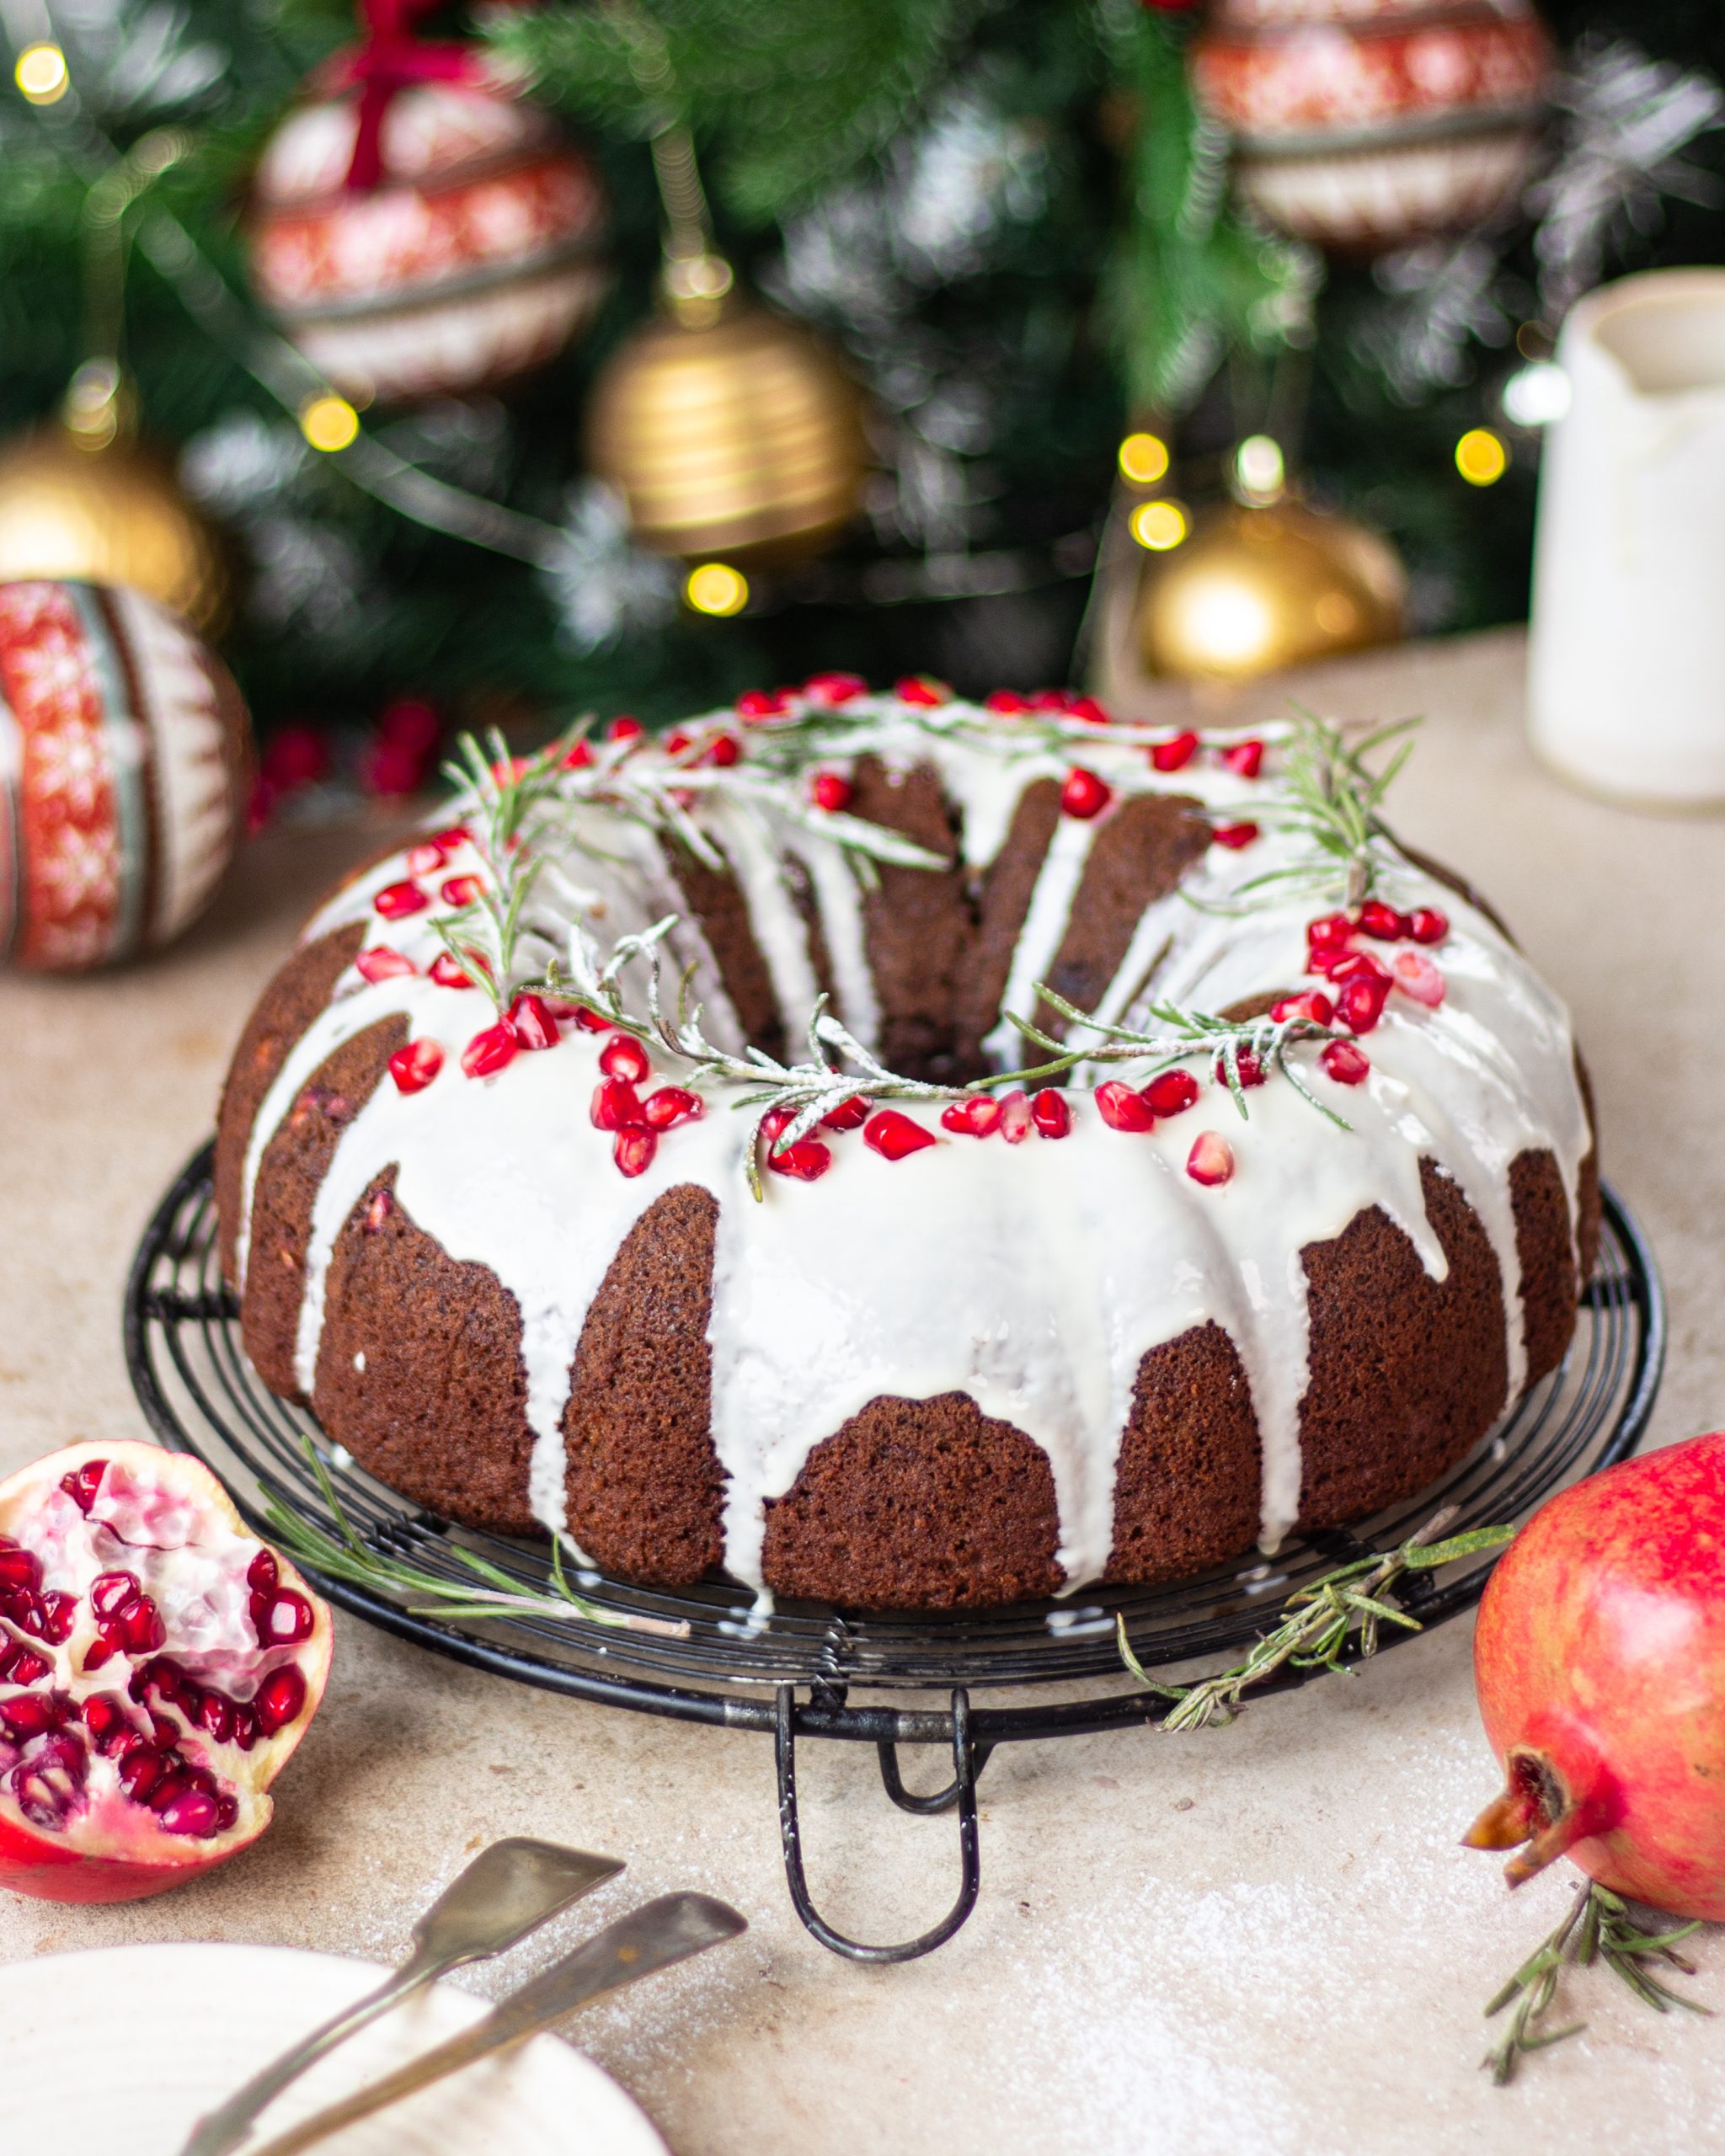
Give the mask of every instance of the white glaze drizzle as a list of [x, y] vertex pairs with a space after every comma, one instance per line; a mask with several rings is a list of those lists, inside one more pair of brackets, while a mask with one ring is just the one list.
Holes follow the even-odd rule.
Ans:
[[[1194, 1110], [1133, 1137], [1108, 1129], [1081, 1093], [1070, 1138], [1018, 1147], [954, 1137], [897, 1164], [842, 1136], [818, 1186], [772, 1178], [764, 1205], [747, 1196], [743, 1160], [749, 1122], [713, 1091], [707, 1118], [669, 1133], [644, 1176], [623, 1179], [586, 1114], [600, 1043], [579, 1032], [476, 1084], [460, 1074], [459, 1049], [489, 1015], [478, 996], [410, 976], [367, 985], [352, 972], [288, 1059], [259, 1113], [246, 1156], [243, 1242], [261, 1152], [302, 1087], [343, 1039], [395, 1011], [446, 1049], [445, 1070], [426, 1091], [404, 1097], [386, 1080], [342, 1134], [314, 1209], [296, 1358], [301, 1384], [312, 1390], [334, 1239], [374, 1176], [395, 1165], [398, 1202], [455, 1258], [487, 1266], [521, 1306], [535, 1513], [553, 1529], [563, 1525], [563, 1413], [585, 1317], [622, 1241], [655, 1199], [681, 1184], [704, 1187], [719, 1201], [709, 1337], [713, 1351], [713, 1443], [725, 1474], [726, 1564], [757, 1588], [766, 1506], [791, 1487], [814, 1446], [880, 1395], [924, 1399], [957, 1390], [1027, 1433], [1048, 1454], [1060, 1509], [1060, 1558], [1070, 1586], [1098, 1575], [1112, 1548], [1114, 1465], [1143, 1354], [1210, 1321], [1229, 1334], [1245, 1369], [1263, 1447], [1263, 1538], [1272, 1548], [1298, 1513], [1300, 1406], [1309, 1381], [1304, 1246], [1331, 1240], [1373, 1204], [1404, 1231], [1434, 1278], [1447, 1268], [1423, 1208], [1418, 1164], [1430, 1156], [1458, 1183], [1492, 1242], [1503, 1283], [1511, 1396], [1526, 1370], [1509, 1165], [1525, 1149], [1548, 1148], [1557, 1159], [1574, 1220], [1580, 1164], [1590, 1142], [1563, 1008], [1483, 915], [1399, 857], [1390, 873], [1393, 902], [1441, 905], [1453, 926], [1439, 956], [1449, 995], [1435, 1012], [1394, 995], [1367, 1043], [1373, 1073], [1362, 1088], [1331, 1087], [1300, 1050], [1308, 1078], [1354, 1126], [1338, 1130], [1276, 1079], [1252, 1094], [1248, 1123], [1212, 1088]], [[1206, 1009], [1301, 979], [1311, 899], [1300, 897], [1225, 920], [1171, 899], [1149, 909], [1108, 995], [1124, 1006], [1156, 952], [1171, 945], [1154, 991]], [[804, 927], [757, 826], [758, 853], [727, 828], [721, 841], [738, 868], [782, 1002], [809, 963]], [[996, 846], [1023, 785], [1060, 767], [1044, 755], [996, 754], [953, 736], [933, 757], [969, 835], [970, 781]], [[1044, 865], [1011, 978], [1027, 987], [1058, 947], [1095, 827], [1065, 819]], [[1081, 758], [1120, 789], [1195, 794], [1223, 819], [1274, 791], [1210, 766], [1148, 776], [1141, 752], [1097, 737]], [[1293, 853], [1295, 841], [1268, 830], [1244, 857], [1211, 847], [1194, 878], [1199, 895], [1218, 896]], [[1183, 1172], [1191, 1140], [1206, 1126], [1226, 1135], [1239, 1165], [1226, 1187], [1203, 1188]], [[403, 873], [399, 856], [338, 896], [307, 933], [371, 915], [371, 894]], [[838, 974], [846, 903], [799, 832]], [[927, 736], [882, 698], [878, 752], [892, 764]], [[423, 963], [435, 947], [426, 915], [385, 925], [374, 934]], [[652, 894], [611, 888], [605, 926], [615, 935], [648, 915]], [[1044, 958], [1018, 963], [1032, 936]]]

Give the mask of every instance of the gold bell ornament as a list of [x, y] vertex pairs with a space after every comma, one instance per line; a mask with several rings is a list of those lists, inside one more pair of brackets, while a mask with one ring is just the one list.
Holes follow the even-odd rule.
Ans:
[[829, 350], [805, 328], [739, 295], [731, 268], [713, 248], [709, 219], [686, 131], [678, 126], [656, 136], [653, 148], [669, 226], [660, 312], [627, 339], [604, 370], [593, 391], [585, 430], [588, 462], [625, 498], [634, 538], [650, 550], [692, 559], [772, 563], [810, 556], [831, 543], [859, 508], [868, 463], [860, 392]]
[[133, 399], [119, 367], [109, 360], [88, 361], [74, 376], [59, 419], [22, 436], [0, 451], [0, 581], [40, 577], [121, 584], [145, 592], [207, 630], [226, 612], [229, 579], [216, 535], [183, 494], [166, 459], [136, 440]]

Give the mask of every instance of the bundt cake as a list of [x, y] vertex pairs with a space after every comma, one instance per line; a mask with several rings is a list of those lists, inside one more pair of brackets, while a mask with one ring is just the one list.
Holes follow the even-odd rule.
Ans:
[[215, 1173], [224, 1262], [254, 1367], [382, 1481], [450, 1518], [515, 1534], [549, 1529], [611, 1573], [671, 1588], [724, 1572], [751, 1588], [862, 1608], [944, 1609], [1190, 1575], [1290, 1531], [1342, 1524], [1417, 1492], [1461, 1458], [1566, 1350], [1597, 1232], [1594, 1141], [1567, 1015], [1482, 901], [1385, 830], [1379, 747], [1316, 723], [1210, 736], [1113, 723], [1088, 698], [999, 693], [978, 707], [921, 680], [881, 696], [830, 675], [649, 738], [630, 720], [523, 760], [471, 744], [453, 819], [355, 876], [316, 915], [245, 1028], [222, 1100]]

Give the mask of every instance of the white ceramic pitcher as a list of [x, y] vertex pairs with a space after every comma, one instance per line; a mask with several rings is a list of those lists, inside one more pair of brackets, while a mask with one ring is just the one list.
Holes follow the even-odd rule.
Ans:
[[1725, 806], [1725, 268], [1649, 272], [1598, 289], [1574, 307], [1563, 328], [1557, 355], [1572, 384], [1571, 407], [1548, 438], [1541, 478], [1530, 668], [1530, 723], [1535, 749], [1557, 771], [1589, 789], [1655, 808]]

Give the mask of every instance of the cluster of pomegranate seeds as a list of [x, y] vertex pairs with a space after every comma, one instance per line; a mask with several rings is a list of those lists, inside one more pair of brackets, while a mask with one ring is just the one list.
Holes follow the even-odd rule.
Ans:
[[1443, 1003], [1447, 988], [1441, 969], [1419, 949], [1401, 951], [1388, 963], [1361, 947], [1358, 939], [1432, 945], [1443, 942], [1450, 930], [1447, 916], [1439, 908], [1420, 907], [1405, 915], [1378, 899], [1367, 899], [1354, 915], [1339, 911], [1307, 923], [1308, 970], [1327, 977], [1334, 992], [1334, 1016], [1357, 1034], [1370, 1031], [1379, 1022], [1390, 991], [1396, 988], [1429, 1009]]
[[761, 1129], [767, 1144], [767, 1165], [773, 1171], [789, 1179], [814, 1182], [827, 1171], [833, 1160], [830, 1147], [811, 1134], [782, 1147], [777, 1143], [796, 1119], [796, 1112], [786, 1107], [769, 1111], [762, 1118]]
[[[638, 1089], [653, 1075], [651, 1062], [643, 1044], [631, 1034], [612, 1031], [600, 1053], [601, 1079], [591, 1098], [589, 1118], [595, 1128], [613, 1135], [613, 1160], [621, 1174], [632, 1178], [644, 1173], [655, 1156], [660, 1133], [704, 1115], [702, 1097], [686, 1088], [673, 1085], [662, 1086], [644, 1099]], [[577, 1021], [592, 1029], [601, 1024], [592, 1013], [571, 1006]]]
[[980, 1093], [945, 1105], [939, 1118], [943, 1128], [955, 1134], [986, 1137], [1001, 1125], [1003, 1113], [1001, 1102]]
[[1167, 1119], [1185, 1112], [1199, 1102], [1201, 1089], [1198, 1080], [1187, 1070], [1174, 1068], [1158, 1072], [1142, 1089], [1135, 1090], [1119, 1081], [1107, 1081], [1097, 1088], [1095, 1096], [1099, 1113], [1109, 1128], [1130, 1134], [1148, 1133], [1159, 1119]]
[[1079, 819], [1092, 819], [1107, 808], [1113, 798], [1111, 788], [1098, 775], [1081, 766], [1074, 766], [1068, 774], [1061, 790], [1060, 807], [1064, 814]]
[[848, 778], [837, 771], [820, 771], [814, 774], [809, 785], [809, 794], [815, 806], [831, 814], [847, 809], [853, 796], [853, 786]]

